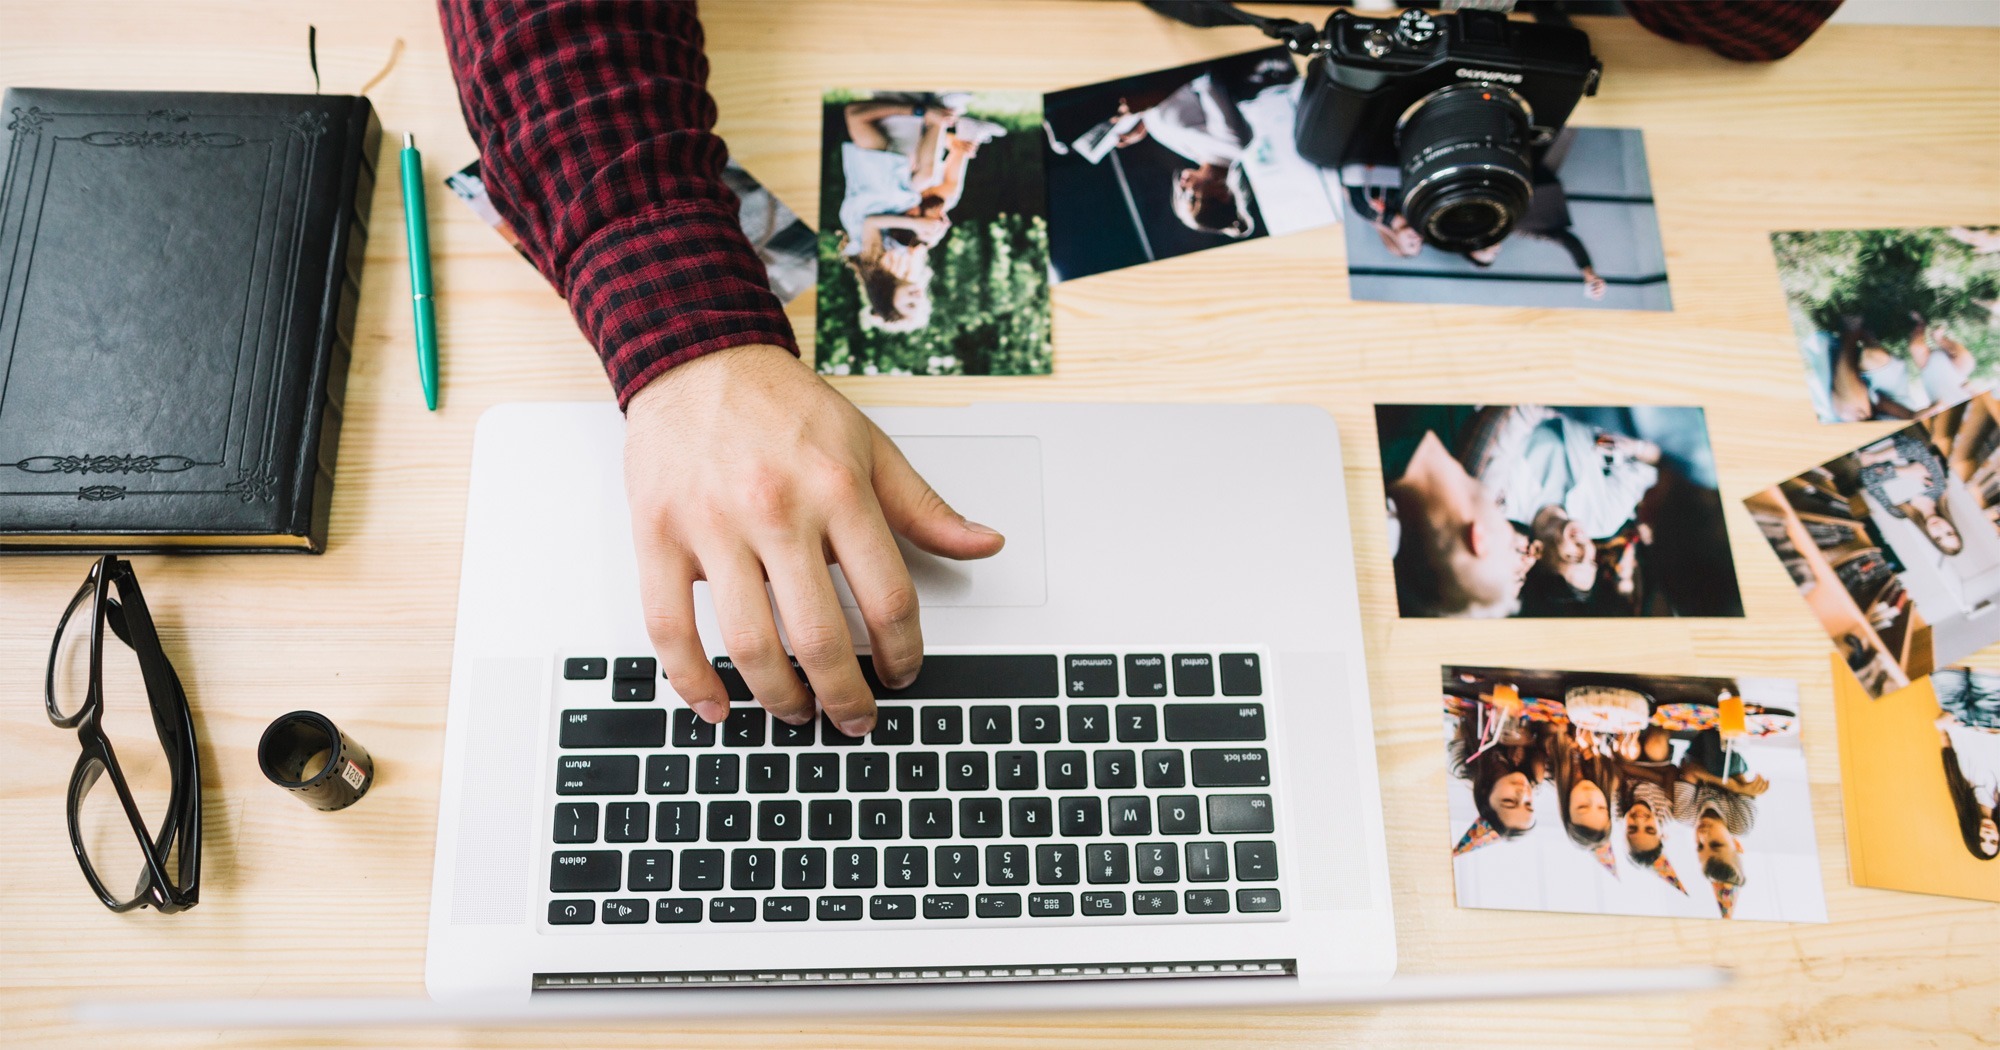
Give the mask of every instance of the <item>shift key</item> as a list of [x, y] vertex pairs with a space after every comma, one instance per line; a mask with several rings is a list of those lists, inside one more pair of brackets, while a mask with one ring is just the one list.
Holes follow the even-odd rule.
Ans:
[[1262, 749], [1193, 749], [1191, 753], [1192, 783], [1198, 787], [1256, 787], [1270, 785], [1270, 777], [1267, 752]]
[[1212, 741], [1260, 741], [1266, 739], [1264, 707], [1260, 704], [1190, 703], [1165, 705], [1164, 727], [1166, 740], [1177, 742]]
[[655, 749], [664, 746], [666, 739], [666, 711], [656, 708], [636, 710], [588, 709], [563, 711], [560, 733], [560, 746], [564, 748], [610, 748]]

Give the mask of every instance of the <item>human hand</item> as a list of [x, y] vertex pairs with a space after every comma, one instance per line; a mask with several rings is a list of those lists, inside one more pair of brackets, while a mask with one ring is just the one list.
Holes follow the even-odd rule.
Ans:
[[[934, 554], [959, 559], [988, 557], [1000, 550], [1005, 538], [958, 515], [924, 482], [886, 435], [804, 364], [779, 346], [750, 345], [714, 352], [673, 368], [643, 388], [628, 405], [624, 466], [647, 630], [672, 688], [707, 722], [727, 717], [729, 700], [696, 631], [692, 585], [708, 580], [724, 647], [757, 698], [779, 718], [798, 725], [814, 717], [814, 702], [850, 736], [871, 730], [876, 713], [826, 564], [840, 563], [866, 624], [875, 668], [883, 683], [896, 688], [913, 681], [923, 658], [918, 598], [891, 531]], [[773, 598], [793, 652], [811, 685], [799, 681], [781, 644], [770, 605]]]
[[1727, 785], [1729, 789], [1740, 795], [1755, 797], [1766, 793], [1770, 785], [1767, 778], [1760, 774], [1746, 779], [1734, 779]]
[[1585, 296], [1594, 301], [1602, 300], [1606, 294], [1607, 283], [1594, 269], [1586, 268], [1582, 272]]

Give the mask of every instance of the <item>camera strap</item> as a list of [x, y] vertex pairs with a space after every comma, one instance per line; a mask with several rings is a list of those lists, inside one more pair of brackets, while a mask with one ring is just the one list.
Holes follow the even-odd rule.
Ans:
[[1168, 18], [1199, 28], [1233, 25], [1247, 25], [1284, 44], [1295, 54], [1310, 55], [1315, 52], [1319, 36], [1317, 28], [1310, 24], [1286, 18], [1260, 16], [1244, 10], [1225, 0], [1141, 0], [1144, 6]]

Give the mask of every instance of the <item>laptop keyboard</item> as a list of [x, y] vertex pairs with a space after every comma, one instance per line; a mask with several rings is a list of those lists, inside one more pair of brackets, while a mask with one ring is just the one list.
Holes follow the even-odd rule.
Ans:
[[703, 723], [665, 688], [652, 657], [565, 656], [557, 688], [558, 748], [549, 834], [547, 923], [556, 926], [722, 923], [1028, 924], [1111, 917], [1127, 923], [1279, 918], [1283, 910], [1262, 668], [1256, 653], [1085, 653], [1081, 654], [930, 654], [909, 689], [887, 690], [862, 656], [863, 673], [878, 698], [877, 727], [863, 739], [844, 735], [827, 719], [796, 727], [768, 716], [726, 658], [715, 660], [734, 705], [724, 724]]

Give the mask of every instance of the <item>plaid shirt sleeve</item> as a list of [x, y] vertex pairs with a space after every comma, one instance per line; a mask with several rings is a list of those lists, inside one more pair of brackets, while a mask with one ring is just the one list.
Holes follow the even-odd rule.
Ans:
[[1842, 0], [1713, 0], [1697, 3], [1680, 0], [1626, 0], [1625, 7], [1633, 19], [1654, 33], [1678, 42], [1702, 45], [1724, 57], [1740, 61], [1771, 61], [1787, 56], [1804, 43], [1838, 8]]
[[567, 299], [581, 328], [597, 348], [623, 407], [640, 388], [672, 367], [708, 352], [755, 342], [798, 350], [788, 320], [737, 220], [738, 201], [720, 178], [727, 147], [712, 131], [717, 111], [705, 88], [707, 70], [702, 33], [693, 2], [614, 3], [583, 0], [439, 0], [445, 40], [467, 124], [481, 152], [482, 171], [494, 204], [516, 231], [530, 260]]

